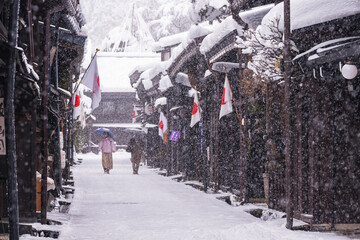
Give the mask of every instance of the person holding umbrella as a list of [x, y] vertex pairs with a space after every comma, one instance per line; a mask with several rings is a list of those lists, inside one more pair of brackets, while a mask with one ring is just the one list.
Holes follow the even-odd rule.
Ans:
[[113, 158], [112, 153], [115, 152], [116, 148], [114, 141], [110, 135], [109, 132], [104, 131], [103, 133], [103, 137], [99, 144], [99, 147], [102, 153], [102, 164], [104, 171], [105, 174], [109, 174], [109, 172], [112, 168], [113, 170]]

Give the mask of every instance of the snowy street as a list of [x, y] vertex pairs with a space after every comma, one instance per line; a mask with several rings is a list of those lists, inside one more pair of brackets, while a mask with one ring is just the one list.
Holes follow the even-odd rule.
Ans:
[[[221, 239], [225, 240], [242, 239], [260, 240], [299, 239], [315, 240], [349, 239], [330, 233], [313, 233], [297, 231], [290, 231], [285, 228], [285, 219], [280, 219], [264, 221], [254, 217], [244, 210], [258, 208], [258, 206], [251, 205], [237, 207], [231, 206], [215, 198], [220, 194], [206, 194], [191, 187], [158, 174], [156, 169], [151, 169], [145, 166], [140, 167], [139, 175], [132, 175], [129, 153], [119, 151], [114, 154], [114, 168], [109, 175], [104, 175], [101, 165], [101, 155], [85, 154], [77, 156], [83, 158], [83, 162], [73, 168], [75, 184], [75, 194], [67, 219], [60, 228], [61, 233], [59, 239], [65, 240], [100, 239], [108, 240], [115, 239], [141, 240], [205, 239], [210, 240]], [[20, 239], [40, 239], [37, 237], [23, 237]]]

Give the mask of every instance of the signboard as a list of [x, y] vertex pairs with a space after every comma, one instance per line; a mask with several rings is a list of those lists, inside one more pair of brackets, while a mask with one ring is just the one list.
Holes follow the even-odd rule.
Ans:
[[5, 130], [5, 120], [4, 115], [5, 117], [4, 110], [5, 112], [4, 105], [4, 98], [0, 98], [0, 155], [6, 155], [6, 147]]
[[170, 138], [169, 136], [169, 140], [176, 142], [179, 140], [180, 136], [180, 131], [175, 131], [174, 129], [171, 133]]

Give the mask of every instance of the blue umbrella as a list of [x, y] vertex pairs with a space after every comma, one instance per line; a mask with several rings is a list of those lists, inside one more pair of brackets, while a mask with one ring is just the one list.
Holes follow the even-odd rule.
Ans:
[[102, 135], [105, 133], [103, 132], [105, 132], [109, 133], [110, 137], [114, 137], [114, 135], [110, 129], [106, 128], [99, 128], [93, 131]]

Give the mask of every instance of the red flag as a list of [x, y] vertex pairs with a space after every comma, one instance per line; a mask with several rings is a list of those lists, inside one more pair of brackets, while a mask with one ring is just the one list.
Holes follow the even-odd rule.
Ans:
[[220, 114], [219, 119], [225, 115], [229, 114], [229, 113], [233, 112], [232, 101], [232, 94], [229, 81], [227, 76], [226, 76], [224, 84], [223, 93], [221, 104]]
[[201, 117], [201, 115], [200, 111], [201, 111], [199, 104], [198, 96], [197, 95], [197, 91], [194, 95], [194, 101], [193, 105], [192, 114], [191, 120], [190, 127], [193, 127], [196, 123], [200, 121]]
[[88, 69], [83, 78], [81, 83], [88, 87], [89, 88], [93, 91], [92, 104], [91, 108], [93, 110], [98, 107], [101, 100], [100, 78], [99, 75], [97, 60], [97, 56], [95, 56], [92, 61]]

